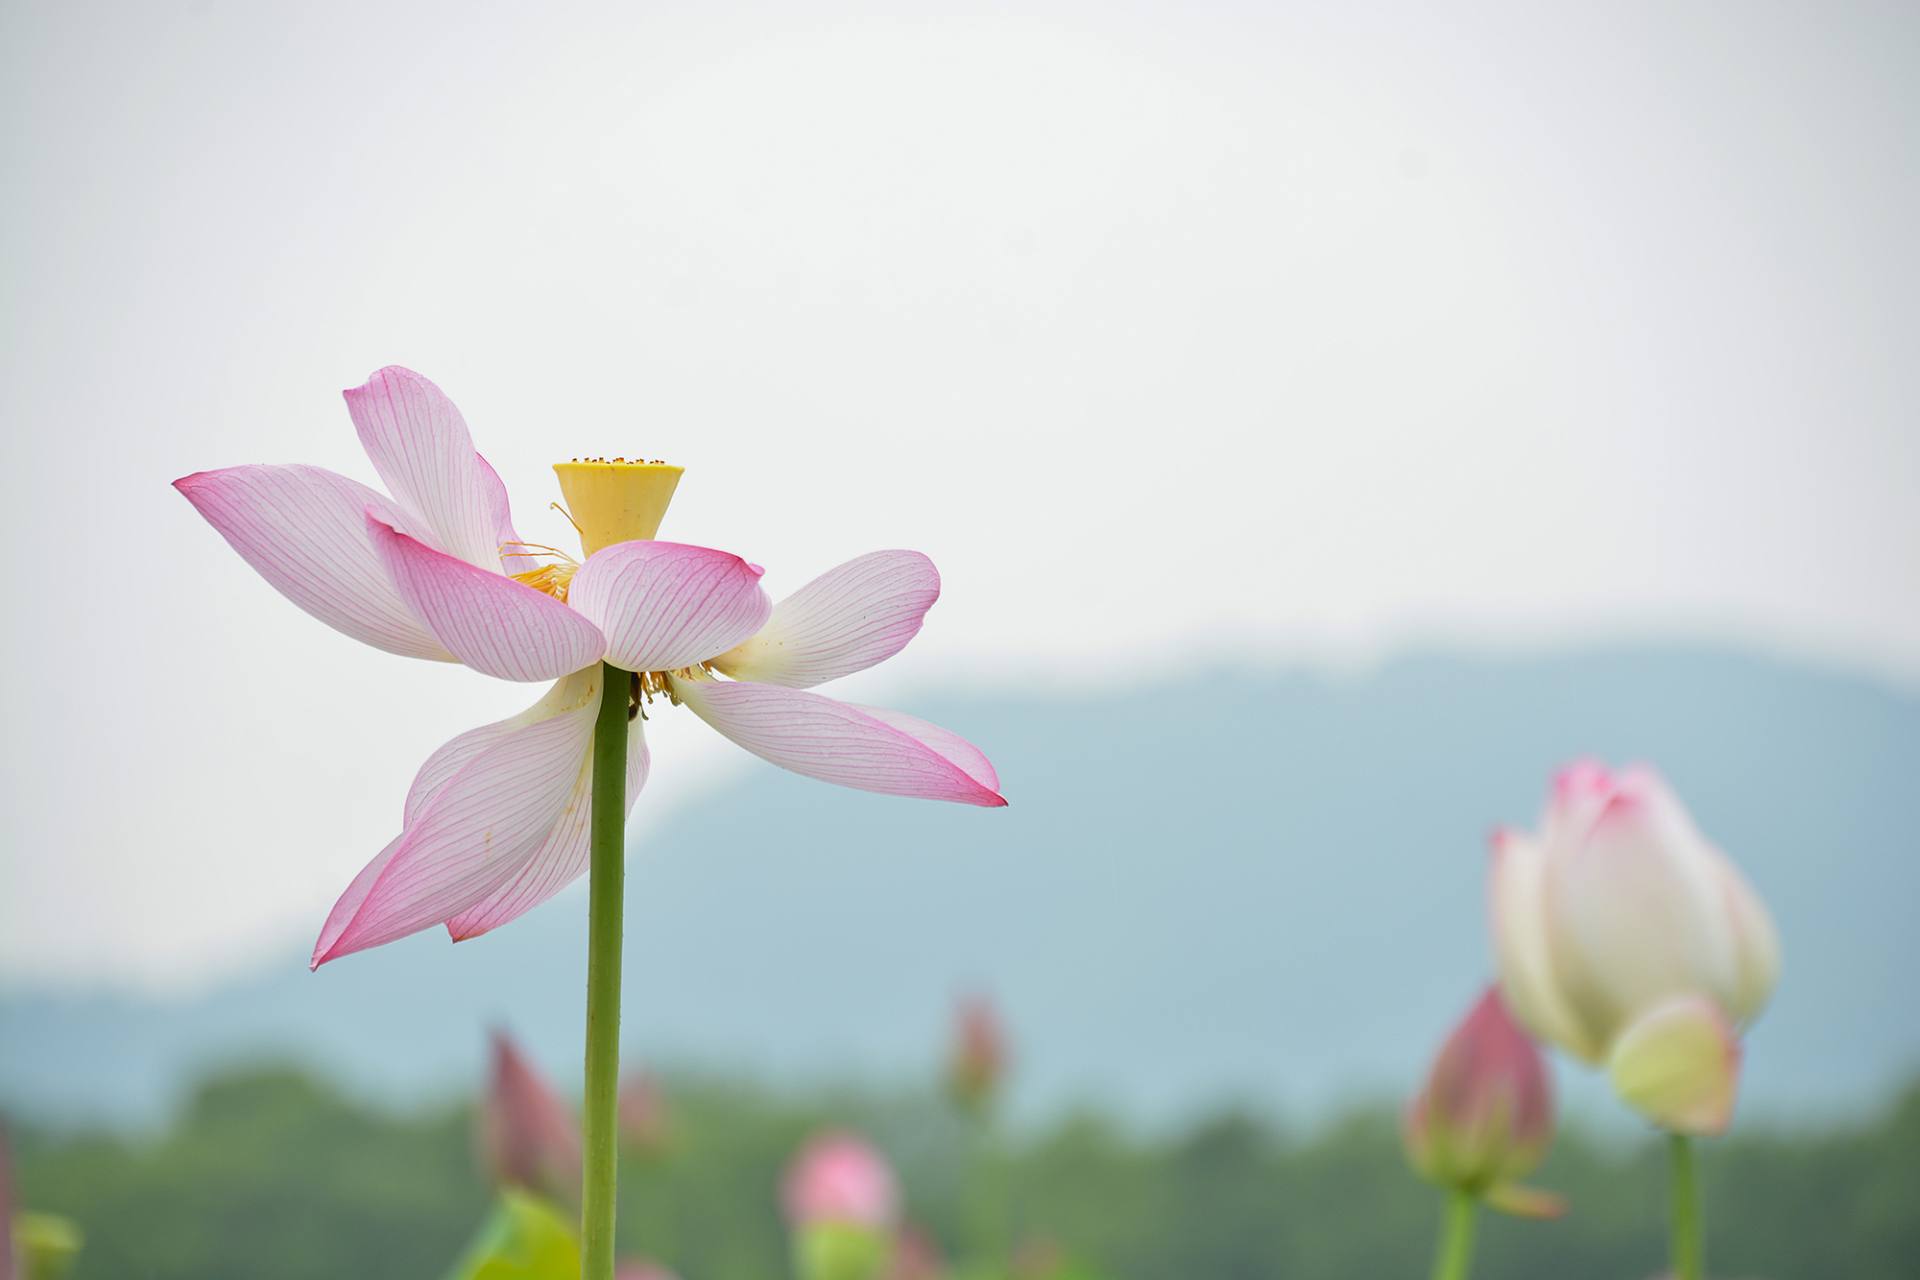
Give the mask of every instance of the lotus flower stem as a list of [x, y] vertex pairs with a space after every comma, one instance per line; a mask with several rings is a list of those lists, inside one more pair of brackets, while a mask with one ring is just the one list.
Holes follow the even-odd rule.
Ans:
[[589, 939], [584, 1114], [583, 1219], [583, 1280], [611, 1280], [614, 1274], [617, 1167], [620, 1002], [624, 891], [627, 752], [630, 673], [603, 663], [601, 697], [593, 735], [591, 785]]
[[1440, 1241], [1432, 1274], [1435, 1280], [1467, 1280], [1475, 1233], [1476, 1200], [1473, 1194], [1463, 1189], [1455, 1189], [1450, 1192]]
[[1692, 1144], [1689, 1136], [1675, 1133], [1669, 1137], [1672, 1212], [1671, 1221], [1671, 1271], [1676, 1280], [1703, 1280], [1705, 1273], [1702, 1219]]

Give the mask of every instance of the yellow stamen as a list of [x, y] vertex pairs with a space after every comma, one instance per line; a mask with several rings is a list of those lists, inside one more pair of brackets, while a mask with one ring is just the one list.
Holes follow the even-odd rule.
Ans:
[[570, 583], [579, 566], [570, 559], [563, 563], [544, 565], [534, 569], [511, 575], [513, 579], [553, 597], [562, 602], [566, 601]]
[[643, 703], [651, 703], [654, 696], [665, 696], [674, 706], [681, 704], [671, 685], [671, 680], [713, 680], [713, 668], [709, 663], [703, 662], [696, 666], [667, 671], [654, 671], [633, 673], [632, 707], [636, 709]]
[[583, 548], [589, 556], [603, 547], [625, 541], [653, 539], [684, 469], [658, 461], [594, 458], [555, 464], [555, 469], [575, 527], [581, 532]]
[[511, 541], [499, 545], [498, 550], [502, 556], [526, 555], [530, 553], [541, 553], [556, 556], [570, 563], [577, 563], [571, 555], [560, 549], [543, 544], [520, 541]]

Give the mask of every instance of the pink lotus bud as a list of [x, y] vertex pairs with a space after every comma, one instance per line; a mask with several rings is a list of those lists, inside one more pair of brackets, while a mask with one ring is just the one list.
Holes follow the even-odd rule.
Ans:
[[542, 1077], [505, 1032], [495, 1031], [492, 1037], [493, 1056], [489, 1086], [480, 1109], [478, 1139], [486, 1168], [499, 1186], [519, 1186], [545, 1197], [576, 1202], [581, 1184], [581, 1148], [578, 1130], [569, 1108]]
[[984, 997], [974, 996], [961, 1000], [956, 1013], [953, 1042], [947, 1069], [947, 1082], [950, 1093], [959, 1104], [971, 1110], [982, 1110], [991, 1104], [1006, 1070], [1007, 1052], [1002, 1026], [992, 1003]]
[[848, 1132], [830, 1132], [811, 1139], [789, 1165], [782, 1187], [783, 1207], [790, 1223], [795, 1229], [826, 1223], [851, 1225], [876, 1230], [891, 1230], [898, 1213], [898, 1193], [894, 1174], [884, 1158], [862, 1139]]
[[[1445, 1042], [1431, 1066], [1425, 1085], [1408, 1106], [1402, 1134], [1410, 1161], [1423, 1177], [1482, 1197], [1508, 1186], [1537, 1166], [1544, 1157], [1553, 1135], [1553, 1104], [1546, 1067], [1536, 1046], [1511, 1018], [1496, 987], [1489, 987]], [[1496, 1205], [1513, 1201], [1505, 1195], [1494, 1198]]]
[[654, 1154], [664, 1150], [668, 1144], [669, 1132], [668, 1115], [663, 1091], [651, 1075], [643, 1071], [636, 1070], [627, 1074], [621, 1083], [618, 1100], [618, 1122], [621, 1140], [637, 1153]]
[[[1709, 1044], [1710, 1020], [1675, 1021], [1669, 1002], [1693, 996], [1713, 1004], [1729, 1036], [1756, 1017], [1771, 993], [1779, 972], [1779, 942], [1765, 907], [1735, 866], [1697, 831], [1685, 809], [1657, 775], [1642, 766], [1615, 772], [1585, 761], [1558, 775], [1537, 836], [1504, 831], [1496, 837], [1490, 882], [1492, 921], [1503, 993], [1516, 1016], [1535, 1033], [1590, 1063], [1610, 1063], [1616, 1079], [1636, 1082], [1628, 1100], [1661, 1125], [1679, 1132], [1717, 1132], [1729, 1116], [1733, 1079], [1725, 1044]], [[1684, 1071], [1690, 1078], [1649, 1085], [1645, 1067], [1613, 1061], [1628, 1044], [1656, 1059], [1662, 1071]], [[1628, 1039], [1638, 1022], [1663, 1009], [1662, 1022]], [[1673, 1098], [1690, 1099], [1686, 1106], [1668, 1106]]]

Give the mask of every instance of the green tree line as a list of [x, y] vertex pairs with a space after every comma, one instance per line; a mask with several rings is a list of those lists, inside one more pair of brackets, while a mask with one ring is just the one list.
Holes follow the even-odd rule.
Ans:
[[[1175, 1134], [1142, 1137], [1091, 1111], [1004, 1141], [990, 1141], [934, 1096], [825, 1091], [801, 1096], [709, 1076], [668, 1080], [671, 1128], [665, 1151], [628, 1157], [622, 1169], [622, 1247], [667, 1261], [684, 1280], [775, 1280], [790, 1273], [775, 1191], [783, 1164], [807, 1135], [830, 1123], [864, 1130], [899, 1167], [911, 1216], [951, 1258], [981, 1257], [1020, 1241], [1049, 1241], [1114, 1280], [1304, 1280], [1425, 1275], [1440, 1203], [1437, 1194], [1406, 1171], [1393, 1108], [1368, 1109], [1299, 1135], [1253, 1113], [1224, 1111]], [[195, 1091], [167, 1132], [145, 1138], [37, 1131], [20, 1116], [11, 1120], [22, 1203], [72, 1218], [86, 1236], [74, 1280], [421, 1279], [442, 1276], [487, 1212], [491, 1195], [474, 1157], [471, 1108], [465, 1103], [398, 1114], [363, 1106], [298, 1071], [260, 1069], [213, 1078]], [[1713, 1274], [1779, 1280], [1908, 1280], [1920, 1272], [1920, 1080], [1878, 1116], [1828, 1133], [1745, 1132], [1703, 1148], [1704, 1188]], [[1602, 1140], [1565, 1130], [1534, 1182], [1567, 1195], [1571, 1212], [1553, 1223], [1486, 1217], [1474, 1274], [1484, 1280], [1626, 1280], [1658, 1274], [1664, 1254], [1664, 1167], [1657, 1143]]]

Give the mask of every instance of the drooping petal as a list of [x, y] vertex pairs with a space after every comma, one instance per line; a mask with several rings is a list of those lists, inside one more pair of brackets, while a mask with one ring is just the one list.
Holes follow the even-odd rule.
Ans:
[[1661, 1126], [1677, 1134], [1712, 1135], [1724, 1132], [1731, 1120], [1737, 1089], [1741, 1052], [1734, 1029], [1719, 1006], [1705, 996], [1689, 993], [1658, 1004], [1643, 1014], [1621, 1034], [1609, 1058], [1609, 1074], [1618, 1096]]
[[1605, 1051], [1597, 1031], [1588, 1027], [1562, 991], [1554, 971], [1546, 907], [1544, 854], [1537, 842], [1519, 832], [1503, 830], [1494, 834], [1489, 872], [1489, 914], [1502, 992], [1511, 1011], [1536, 1035], [1591, 1063]]
[[981, 750], [963, 737], [943, 727], [898, 711], [857, 704], [847, 704], [888, 726], [908, 735], [960, 768], [987, 790], [997, 793], [999, 786], [997, 771]]
[[940, 595], [940, 578], [931, 560], [920, 552], [886, 549], [861, 556], [823, 574], [778, 603], [764, 628], [713, 662], [716, 668], [738, 679], [797, 688], [809, 687], [865, 669], [899, 652], [920, 630], [925, 614]]
[[[446, 922], [451, 939], [462, 942], [498, 928], [545, 901], [587, 872], [590, 857], [591, 791], [591, 756], [583, 764], [564, 813], [547, 838], [515, 876], [490, 896]], [[625, 803], [628, 815], [648, 777], [650, 758], [639, 719], [629, 725], [628, 756]]]
[[1623, 787], [1615, 792], [1585, 838], [1557, 851], [1547, 864], [1545, 892], [1554, 970], [1569, 1001], [1604, 1045], [1644, 1010], [1667, 997], [1687, 991], [1702, 991], [1729, 1005], [1738, 981], [1738, 960], [1721, 882], [1709, 849], [1665, 788]]
[[476, 566], [497, 571], [501, 564], [498, 535], [501, 513], [494, 489], [498, 479], [476, 452], [464, 419], [451, 400], [428, 379], [405, 368], [391, 365], [374, 373], [364, 385], [342, 392], [360, 440], [381, 479], [400, 504], [420, 518], [438, 549]]
[[[589, 695], [577, 706], [514, 730], [480, 752], [434, 790], [399, 837], [359, 874], [332, 912], [314, 949], [313, 967], [352, 952], [379, 945], [449, 919], [481, 902], [515, 876], [546, 840], [566, 808], [590, 746], [597, 699]], [[575, 678], [597, 689], [597, 672]]]
[[598, 626], [607, 639], [606, 660], [629, 671], [671, 670], [693, 666], [725, 651], [763, 626], [772, 607], [759, 582], [763, 570], [728, 552], [662, 541], [631, 541], [611, 545], [591, 554], [574, 576], [567, 595], [570, 606]]
[[261, 465], [194, 473], [173, 484], [267, 582], [310, 615], [351, 637], [390, 653], [443, 661], [454, 660], [401, 599], [368, 532], [366, 511], [376, 509], [398, 528], [406, 519], [380, 494], [357, 482], [318, 467]]
[[541, 698], [525, 710], [513, 716], [462, 733], [435, 750], [417, 772], [404, 804], [403, 828], [416, 822], [425, 804], [457, 773], [485, 750], [506, 738], [516, 729], [578, 707], [596, 695], [600, 687], [597, 670], [587, 668], [556, 681]]
[[605, 646], [600, 631], [587, 619], [549, 595], [426, 546], [370, 513], [366, 523], [400, 597], [443, 646], [469, 667], [499, 678], [518, 681], [554, 680], [599, 661]]
[[[802, 690], [744, 682], [674, 679], [672, 692], [717, 731], [767, 761], [809, 777], [863, 790], [994, 807], [1006, 804], [993, 785], [974, 775], [985, 759], [969, 744], [959, 760], [947, 754], [939, 744], [879, 718], [863, 709]], [[938, 727], [912, 722], [931, 731]]]

